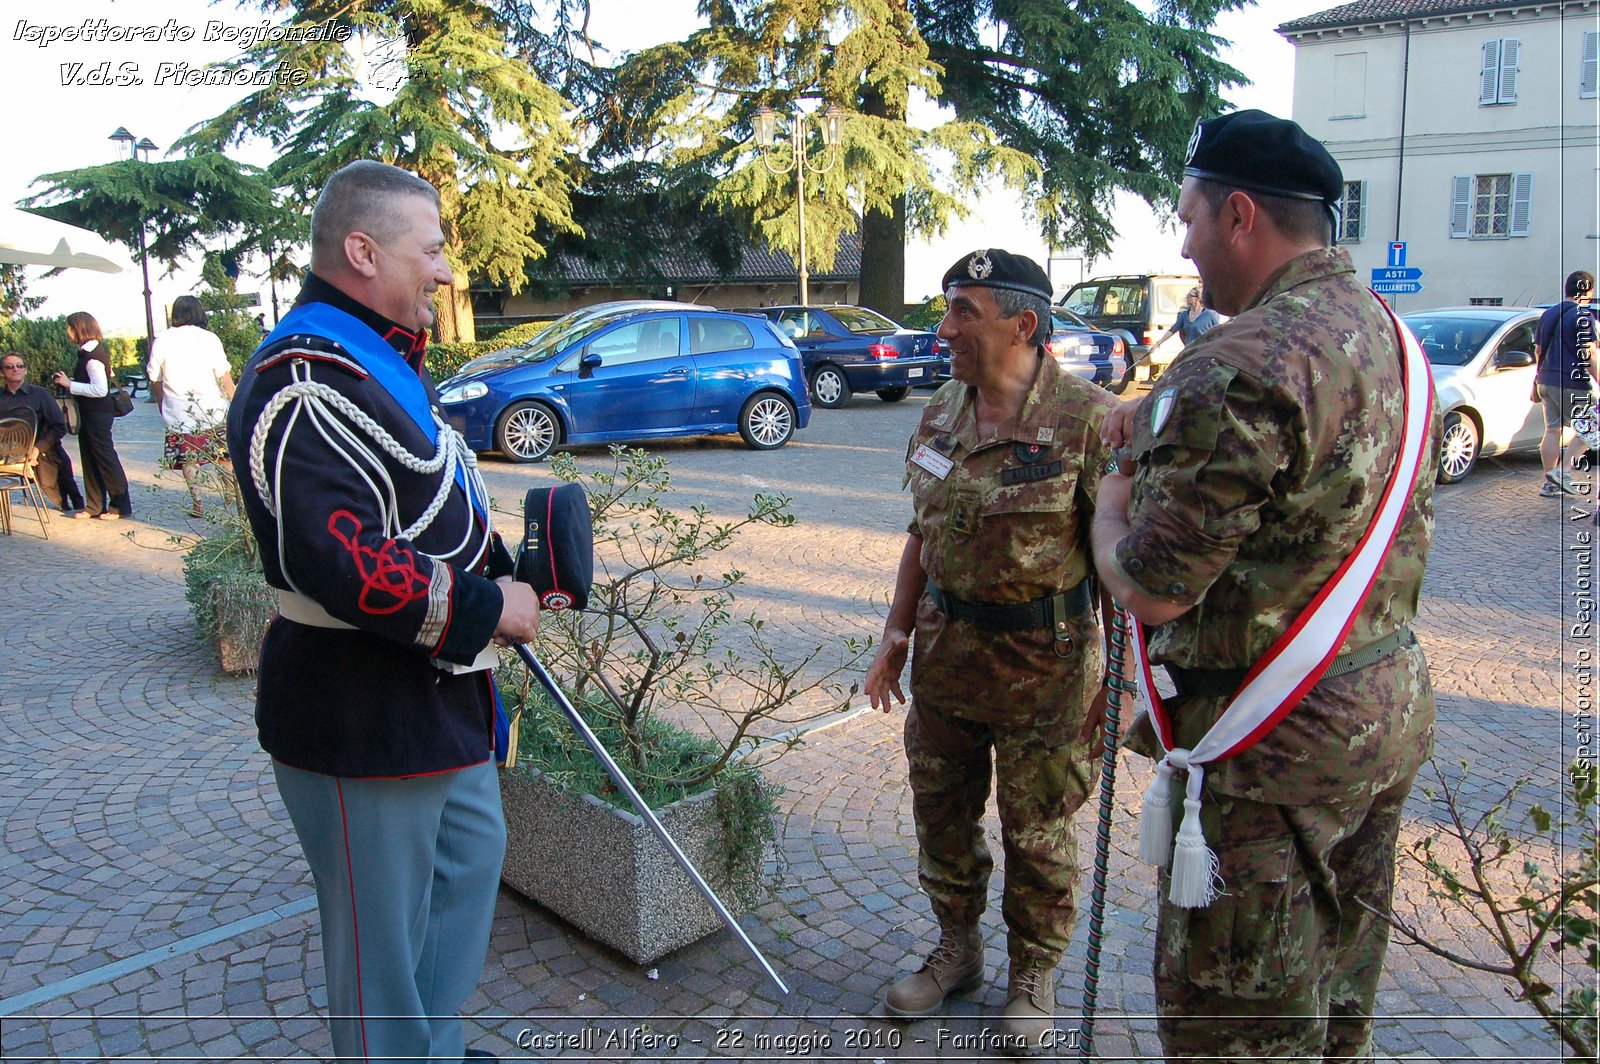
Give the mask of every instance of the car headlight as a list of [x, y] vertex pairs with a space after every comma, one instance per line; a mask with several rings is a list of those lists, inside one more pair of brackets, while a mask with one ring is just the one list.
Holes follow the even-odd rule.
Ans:
[[488, 387], [480, 381], [475, 381], [448, 388], [440, 394], [440, 404], [450, 404], [464, 402], [487, 395]]

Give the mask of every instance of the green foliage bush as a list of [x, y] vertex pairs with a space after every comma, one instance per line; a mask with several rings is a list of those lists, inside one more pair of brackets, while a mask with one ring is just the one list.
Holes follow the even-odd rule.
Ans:
[[75, 349], [67, 338], [64, 315], [39, 318], [18, 317], [0, 325], [0, 351], [21, 353], [27, 364], [27, 375], [30, 382], [46, 386], [57, 369], [70, 373], [75, 363]]
[[550, 318], [517, 324], [485, 336], [483, 340], [492, 342], [496, 349], [526, 344], [546, 329], [554, 319]]
[[207, 314], [206, 326], [221, 342], [233, 375], [237, 381], [246, 361], [259, 345], [263, 335], [254, 312], [248, 309], [248, 301], [238, 295], [234, 280], [228, 276], [217, 253], [207, 253], [202, 268], [202, 289], [197, 295]]
[[[652, 811], [715, 787], [717, 811], [728, 847], [722, 855], [730, 881], [739, 882], [735, 872], [775, 838], [776, 794], [780, 792], [747, 762], [737, 762], [711, 779], [688, 783], [698, 768], [716, 761], [722, 753], [722, 744], [656, 717], [642, 723], [638, 736], [647, 748], [648, 769], [629, 768], [629, 778]], [[553, 783], [571, 790], [594, 795], [614, 806], [632, 812], [631, 801], [613, 782], [564, 714], [518, 660], [502, 666], [496, 677], [508, 714], [521, 713], [514, 772], [543, 774]], [[614, 713], [593, 697], [572, 700], [582, 717], [608, 751], [622, 750], [629, 741]]]
[[253, 538], [247, 528], [226, 527], [221, 531], [195, 542], [184, 556], [185, 596], [191, 607], [197, 632], [204, 639], [212, 639], [223, 629], [240, 630], [254, 623], [258, 630], [277, 612], [277, 595], [262, 575]]
[[[1461, 762], [1461, 776], [1453, 782], [1434, 762], [1438, 788], [1419, 788], [1442, 811], [1444, 824], [1401, 852], [1429, 874], [1429, 897], [1448, 911], [1453, 925], [1461, 914], [1480, 927], [1504, 964], [1462, 956], [1429, 940], [1394, 914], [1359, 903], [1387, 921], [1404, 939], [1462, 967], [1496, 974], [1516, 984], [1515, 998], [1528, 1002], [1578, 1059], [1596, 1060], [1600, 1039], [1597, 1023], [1600, 989], [1600, 771], [1592, 759], [1577, 758], [1567, 765], [1568, 790], [1555, 814], [1535, 803], [1526, 813], [1528, 831], [1512, 831], [1510, 813], [1529, 778], [1518, 779], [1482, 816], [1470, 820], [1460, 801], [1469, 766]], [[1536, 845], [1553, 856], [1542, 860], [1533, 855]], [[1568, 990], [1564, 1000], [1557, 987]]]
[[944, 317], [947, 307], [945, 296], [940, 294], [930, 298], [904, 316], [902, 323], [907, 328], [935, 331]]
[[491, 341], [474, 341], [476, 342], [429, 343], [425, 361], [430, 374], [436, 382], [442, 381], [458, 372], [467, 361], [498, 349], [504, 345]]
[[[57, 370], [71, 374], [76, 364], [76, 347], [67, 339], [65, 315], [37, 318], [18, 317], [0, 324], [0, 351], [21, 353], [27, 363], [27, 379], [33, 383], [46, 387]], [[109, 337], [103, 341], [113, 376], [119, 376], [131, 370], [142, 373], [143, 359], [141, 355], [143, 338]]]

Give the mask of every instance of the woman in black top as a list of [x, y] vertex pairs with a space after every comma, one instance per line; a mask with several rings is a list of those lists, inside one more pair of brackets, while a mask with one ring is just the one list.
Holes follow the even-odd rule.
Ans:
[[114, 444], [112, 432], [115, 419], [114, 403], [110, 396], [110, 367], [101, 329], [96, 319], [86, 312], [76, 312], [68, 316], [66, 323], [68, 339], [79, 346], [77, 361], [71, 377], [58, 370], [53, 383], [69, 390], [77, 402], [80, 414], [79, 442], [87, 509], [78, 511], [73, 517], [93, 517], [110, 520], [133, 516], [128, 481]]

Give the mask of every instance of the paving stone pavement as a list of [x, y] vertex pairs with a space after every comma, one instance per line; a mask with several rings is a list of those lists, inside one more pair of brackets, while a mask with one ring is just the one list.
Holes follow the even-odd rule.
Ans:
[[[53, 521], [48, 542], [20, 509], [14, 536], [0, 538], [0, 596], [7, 635], [0, 649], [0, 1054], [6, 1060], [324, 1060], [329, 1049], [311, 881], [253, 733], [251, 679], [224, 677], [192, 630], [173, 536], [194, 532], [179, 477], [159, 474], [160, 426], [154, 406], [142, 403], [116, 429], [134, 489], [134, 522]], [[991, 983], [950, 1003], [948, 1015], [900, 1025], [876, 1017], [878, 992], [925, 949], [934, 928], [918, 888], [898, 713], [866, 711], [819, 731], [768, 771], [783, 788], [778, 839], [768, 857], [770, 899], [742, 923], [793, 988], [784, 998], [730, 935], [721, 932], [646, 969], [584, 939], [534, 903], [503, 889], [483, 981], [468, 1005], [470, 1043], [510, 1059], [987, 1059], [983, 1039], [1003, 1001], [1005, 952], [996, 878], [985, 926]], [[1592, 567], [1580, 573], [1577, 531], [1588, 526], [1537, 494], [1536, 460], [1487, 461], [1465, 482], [1438, 492], [1438, 537], [1418, 623], [1440, 694], [1439, 764], [1474, 763], [1462, 800], [1478, 812], [1517, 775], [1533, 777], [1522, 802], [1561, 803], [1560, 767], [1576, 748], [1568, 713], [1586, 697], [1564, 629], [1592, 595]], [[740, 609], [762, 615], [781, 648], [803, 651], [823, 636], [878, 634], [909, 508], [899, 484], [904, 443], [926, 396], [891, 405], [858, 398], [839, 411], [819, 411], [793, 445], [772, 453], [747, 452], [733, 439], [664, 443], [680, 496], [735, 515], [758, 489], [792, 495], [798, 524], [749, 532], [725, 560], [750, 572]], [[1379, 994], [1381, 1060], [1561, 1060], [1562, 1046], [1498, 982], [1396, 942]], [[1096, 1033], [1100, 1059], [1157, 1059], [1151, 974], [1153, 876], [1135, 861], [1130, 819], [1150, 769], [1133, 757], [1121, 761]], [[1400, 912], [1441, 942], [1488, 959], [1481, 936], [1432, 898], [1415, 867], [1401, 867]], [[1063, 1058], [1074, 1057], [1087, 923], [1082, 919], [1056, 987]], [[490, 491], [511, 506], [546, 470], [485, 460]], [[1414, 840], [1441, 823], [1438, 811], [1414, 794], [1405, 839]], [[1086, 859], [1092, 848], [1092, 806], [1078, 824]]]

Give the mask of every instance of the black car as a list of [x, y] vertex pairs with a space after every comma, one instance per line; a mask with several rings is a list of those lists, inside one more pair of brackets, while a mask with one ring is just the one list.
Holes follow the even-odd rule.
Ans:
[[831, 408], [842, 406], [857, 391], [874, 391], [884, 402], [898, 402], [906, 397], [912, 387], [935, 382], [942, 362], [934, 333], [907, 329], [871, 309], [852, 305], [792, 306], [749, 308], [740, 312], [766, 314], [801, 352], [814, 405]]

